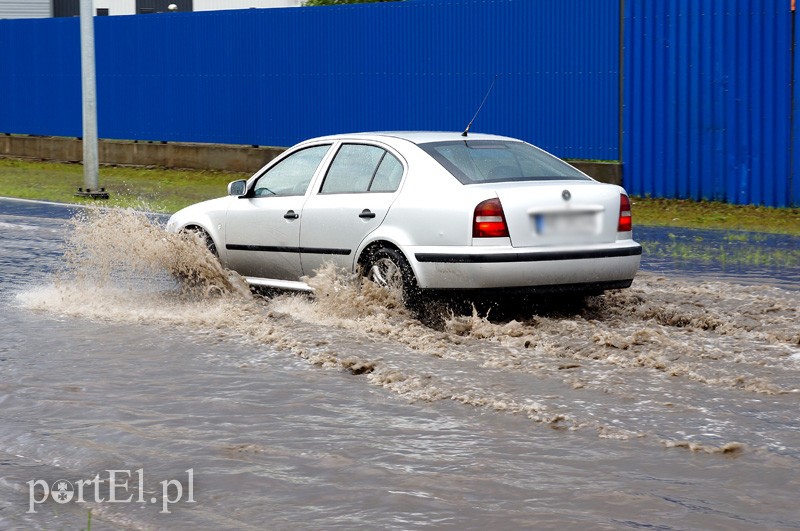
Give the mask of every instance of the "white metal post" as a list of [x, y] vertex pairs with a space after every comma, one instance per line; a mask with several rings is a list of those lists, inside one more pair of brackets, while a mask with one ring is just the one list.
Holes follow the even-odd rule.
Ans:
[[98, 190], [99, 183], [98, 174], [98, 139], [97, 116], [95, 58], [93, 0], [80, 0], [81, 68], [82, 72], [83, 148], [84, 182], [86, 189], [85, 195], [99, 197]]

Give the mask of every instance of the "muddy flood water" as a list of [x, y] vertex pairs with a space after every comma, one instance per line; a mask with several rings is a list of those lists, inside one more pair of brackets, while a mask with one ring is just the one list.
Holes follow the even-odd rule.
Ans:
[[[631, 288], [588, 299], [583, 307], [545, 307], [512, 316], [451, 315], [436, 329], [414, 321], [391, 294], [326, 268], [310, 280], [317, 296], [254, 297], [238, 277], [224, 271], [192, 241], [165, 234], [158, 220], [125, 210], [74, 216], [71, 208], [0, 199], [0, 529], [82, 529], [141, 529], [410, 529], [436, 527], [475, 529], [800, 529], [800, 296], [797, 237], [772, 244], [767, 237], [737, 234], [725, 242], [731, 258], [710, 258], [680, 246], [711, 247], [715, 235], [655, 229], [634, 232], [645, 247], [642, 270]], [[772, 261], [751, 257], [758, 244], [772, 255]], [[193, 282], [176, 282], [174, 271]]]

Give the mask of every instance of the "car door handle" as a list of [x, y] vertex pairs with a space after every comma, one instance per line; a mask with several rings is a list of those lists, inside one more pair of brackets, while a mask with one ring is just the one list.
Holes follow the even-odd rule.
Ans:
[[285, 213], [283, 217], [286, 219], [298, 219], [300, 216], [292, 210], [290, 210]]
[[359, 215], [360, 218], [365, 219], [371, 219], [376, 217], [376, 214], [372, 212], [368, 209], [364, 209]]

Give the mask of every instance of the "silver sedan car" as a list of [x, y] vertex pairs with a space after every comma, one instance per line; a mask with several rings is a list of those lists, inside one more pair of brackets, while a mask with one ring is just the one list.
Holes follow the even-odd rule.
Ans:
[[416, 295], [447, 290], [485, 290], [491, 292], [573, 291], [591, 293], [630, 286], [640, 263], [642, 248], [632, 238], [630, 202], [624, 188], [598, 182], [553, 155], [523, 141], [495, 135], [427, 132], [389, 132], [336, 135], [311, 139], [294, 146], [246, 180], [229, 183], [228, 196], [192, 205], [174, 214], [168, 222], [168, 231], [200, 231], [223, 265], [243, 275], [251, 285], [273, 288], [310, 290], [303, 279], [328, 262], [352, 272], [360, 272], [380, 285], [401, 287], [408, 301]]

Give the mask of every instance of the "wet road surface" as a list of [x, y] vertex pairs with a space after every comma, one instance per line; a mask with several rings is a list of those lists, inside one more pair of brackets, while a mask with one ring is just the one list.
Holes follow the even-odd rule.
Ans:
[[[389, 294], [326, 269], [312, 279], [318, 296], [252, 297], [239, 281], [199, 255], [192, 242], [175, 240], [143, 215], [116, 211], [72, 221], [73, 208], [0, 199], [0, 529], [83, 528], [92, 510], [92, 529], [237, 528], [521, 528], [800, 529], [800, 343], [797, 238], [772, 244], [759, 236], [735, 234], [725, 245], [761, 244], [772, 261], [754, 260], [741, 253], [721, 264], [675, 245], [717, 236], [674, 230], [642, 229], [646, 261], [632, 288], [588, 300], [584, 308], [536, 312], [504, 319], [465, 315], [449, 317], [440, 331], [413, 320]], [[43, 500], [45, 484], [57, 491], [58, 480], [85, 485], [84, 502]], [[196, 282], [189, 286], [176, 283], [170, 271], [194, 271]], [[116, 502], [109, 502], [109, 469], [117, 471]]]

